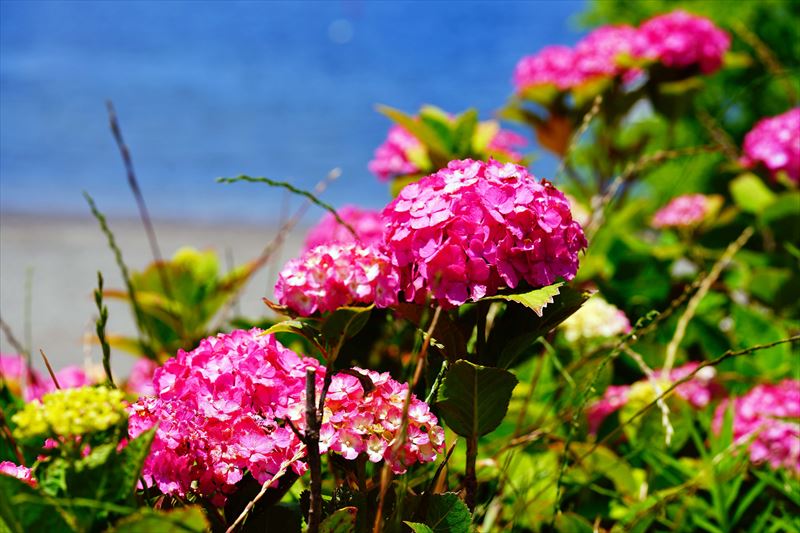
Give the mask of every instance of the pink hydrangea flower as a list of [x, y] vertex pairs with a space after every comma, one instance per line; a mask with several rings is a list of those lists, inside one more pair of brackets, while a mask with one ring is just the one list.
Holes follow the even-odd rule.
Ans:
[[743, 148], [744, 154], [740, 161], [744, 165], [748, 167], [763, 165], [774, 178], [778, 172], [785, 172], [791, 180], [800, 184], [800, 108], [795, 108], [783, 114], [773, 117], [763, 119], [745, 136]]
[[[338, 216], [353, 228], [358, 236], [358, 242], [366, 246], [381, 243], [383, 236], [383, 224], [380, 216], [380, 212], [349, 205], [337, 210]], [[331, 213], [326, 213], [317, 225], [308, 232], [305, 242], [305, 251], [324, 244], [347, 244], [357, 242], [352, 233], [345, 227], [340, 224]]]
[[5, 475], [14, 477], [27, 484], [32, 487], [37, 487], [37, 480], [33, 478], [31, 470], [26, 467], [18, 465], [10, 461], [4, 461], [0, 463], [0, 475]]
[[554, 45], [543, 48], [539, 53], [523, 57], [517, 64], [513, 78], [513, 82], [518, 94], [529, 88], [542, 85], [551, 85], [561, 90], [567, 90], [583, 82], [584, 78], [582, 74], [576, 67], [576, 55], [574, 50], [569, 47], [560, 45]]
[[[91, 385], [96, 382], [88, 375], [84, 369], [76, 366], [67, 366], [55, 373], [55, 375], [61, 389], [79, 388], [87, 385]], [[40, 380], [34, 385], [29, 388], [26, 395], [29, 397], [26, 400], [40, 399], [44, 394], [57, 390], [55, 385], [48, 375], [48, 377]]]
[[326, 443], [319, 448], [322, 453], [330, 449], [348, 459], [354, 459], [364, 452], [372, 463], [385, 460], [396, 474], [404, 473], [408, 467], [417, 462], [430, 462], [444, 449], [444, 432], [427, 404], [412, 394], [408, 414], [407, 439], [402, 447], [395, 451], [394, 445], [400, 437], [403, 407], [408, 391], [408, 385], [393, 380], [388, 373], [380, 373], [355, 367], [353, 370], [367, 377], [375, 388], [366, 395], [359, 380], [351, 374], [338, 374], [333, 377], [326, 401], [322, 432], [329, 435]]
[[421, 143], [405, 129], [396, 125], [390, 128], [387, 139], [375, 151], [373, 160], [369, 162], [368, 167], [371, 172], [383, 180], [387, 180], [391, 177], [414, 174], [420, 170], [417, 165], [410, 160], [408, 155], [411, 150], [417, 150], [422, 147]]
[[626, 81], [630, 81], [640, 71], [627, 69], [618, 63], [619, 55], [632, 55], [636, 33], [636, 28], [626, 25], [606, 26], [598, 28], [590, 33], [575, 46], [575, 66], [580, 72], [582, 78], [589, 79], [597, 77], [624, 75]]
[[[248, 472], [261, 484], [273, 478], [287, 461], [298, 476], [307, 470], [306, 462], [295, 458], [304, 454], [301, 441], [288, 425], [290, 421], [301, 434], [305, 429], [305, 381], [307, 368], [315, 369], [316, 389], [321, 390], [326, 370], [314, 359], [302, 358], [259, 330], [247, 331], [239, 330], [205, 339], [191, 352], [181, 351], [155, 372], [155, 395], [143, 397], [129, 407], [129, 435], [133, 438], [157, 424], [155, 440], [144, 466], [145, 479], [156, 484], [161, 492], [183, 496], [190, 493], [210, 498], [217, 505], [224, 504], [226, 497], [236, 490], [236, 485]], [[395, 472], [403, 472], [411, 463], [429, 461], [444, 448], [444, 433], [427, 405], [412, 396], [409, 411], [408, 439], [398, 452], [392, 451], [401, 427], [402, 409], [408, 389], [385, 374], [354, 368], [372, 382], [372, 390], [366, 394], [358, 377], [344, 373], [333, 376], [326, 400], [320, 438], [321, 453], [333, 452], [352, 460], [364, 453], [373, 463], [385, 459]]]
[[334, 244], [319, 246], [305, 252], [300, 258], [289, 261], [280, 273], [275, 288], [275, 295], [279, 302], [302, 316], [309, 316], [317, 312], [330, 312], [340, 307], [356, 304], [374, 304], [378, 307], [388, 307], [396, 303], [399, 286], [399, 277], [387, 256], [374, 246], [363, 246], [355, 244]]
[[[158, 423], [154, 443], [143, 469], [147, 482], [154, 482], [163, 493], [182, 495], [193, 493], [209, 498], [221, 505], [247, 470], [260, 483], [264, 483], [280, 470], [282, 463], [291, 459], [301, 450], [301, 442], [284, 421], [289, 420], [299, 428], [304, 428], [304, 399], [306, 368], [317, 369], [317, 387], [321, 388], [324, 371], [314, 359], [300, 357], [257, 329], [247, 331], [239, 330], [205, 339], [191, 352], [181, 351], [154, 372], [155, 396], [143, 396], [129, 408], [129, 434], [132, 439]], [[305, 463], [297, 461], [290, 466], [299, 475], [307, 469]]]
[[800, 474], [800, 381], [788, 379], [780, 383], [757, 386], [744, 396], [723, 401], [716, 410], [713, 426], [715, 432], [720, 433], [726, 410], [733, 404], [733, 434], [735, 442], [742, 443], [750, 442], [749, 449], [750, 460], [755, 464], [767, 463], [774, 469], [785, 468]]
[[638, 29], [635, 37], [634, 56], [658, 61], [668, 68], [687, 68], [697, 66], [703, 74], [709, 74], [721, 68], [724, 55], [730, 47], [731, 40], [728, 34], [714, 25], [710, 20], [681, 10], [656, 16], [643, 23]]
[[705, 217], [708, 211], [709, 206], [708, 197], [701, 194], [690, 194], [680, 196], [673, 199], [664, 207], [656, 212], [652, 221], [652, 227], [657, 228], [680, 227], [691, 227], [701, 222]]
[[26, 360], [22, 355], [0, 354], [0, 378], [6, 385], [12, 393], [25, 399], [25, 401], [31, 401], [34, 397], [38, 384], [44, 382], [41, 376], [34, 368], [28, 368]]
[[[696, 409], [701, 409], [707, 406], [714, 397], [718, 397], [723, 390], [714, 380], [716, 373], [714, 367], [704, 367], [690, 380], [678, 386], [674, 391]], [[590, 433], [596, 434], [601, 424], [608, 416], [622, 408], [628, 401], [630, 391], [634, 385], [609, 386], [606, 390], [603, 397], [589, 405], [586, 410], [586, 414]], [[700, 363], [690, 362], [669, 372], [667, 381], [673, 383], [685, 378], [697, 369]], [[663, 372], [658, 370], [653, 373], [656, 380], [664, 380]], [[646, 378], [636, 383], [648, 383], [650, 379]]]
[[153, 380], [155, 372], [160, 366], [154, 361], [144, 358], [139, 358], [136, 362], [131, 370], [129, 377], [126, 384], [126, 391], [137, 396], [151, 395], [155, 394], [155, 389], [153, 385]]
[[509, 160], [516, 161], [521, 161], [525, 156], [516, 150], [527, 145], [527, 141], [525, 137], [513, 131], [500, 129], [490, 142], [488, 146], [488, 149], [504, 156]]
[[578, 267], [578, 253], [586, 247], [586, 240], [579, 224], [572, 220], [568, 200], [548, 181], [538, 182], [519, 165], [461, 160], [450, 162], [447, 168], [406, 186], [384, 210], [383, 215], [387, 225], [386, 236], [387, 253], [400, 272], [400, 285], [407, 301], [422, 303], [431, 297], [447, 308], [496, 293], [500, 287], [516, 288], [523, 281], [534, 287], [549, 285], [561, 278], [573, 279]]

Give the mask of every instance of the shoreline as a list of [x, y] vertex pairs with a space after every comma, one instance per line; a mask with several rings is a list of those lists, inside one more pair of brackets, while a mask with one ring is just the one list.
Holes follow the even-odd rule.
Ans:
[[[31, 271], [31, 316], [30, 327], [33, 353], [44, 350], [56, 370], [67, 365], [82, 365], [88, 360], [99, 364], [100, 354], [98, 346], [84, 346], [83, 335], [94, 331], [94, 319], [97, 313], [93, 297], [98, 269], [103, 273], [106, 289], [123, 287], [121, 275], [105, 237], [91, 215], [82, 216], [0, 212], [0, 313], [19, 341], [25, 344], [26, 279]], [[169, 258], [182, 246], [214, 250], [219, 258], [221, 271], [228, 271], [231, 256], [237, 265], [255, 258], [276, 235], [276, 224], [261, 224], [153, 219], [163, 257]], [[250, 280], [239, 299], [238, 307], [243, 315], [255, 317], [266, 315], [268, 311], [261, 300], [263, 296], [272, 297], [272, 285], [279, 269], [300, 251], [307, 227], [299, 225], [289, 234], [275, 257]], [[130, 270], [140, 270], [150, 262], [152, 257], [145, 232], [138, 218], [109, 217], [108, 222]], [[135, 331], [129, 307], [123, 302], [108, 300], [109, 316], [108, 333], [129, 335]], [[112, 365], [116, 374], [126, 375], [135, 358], [112, 349]], [[15, 353], [4, 334], [0, 336], [0, 352]], [[33, 357], [37, 369], [45, 370], [40, 357]]]

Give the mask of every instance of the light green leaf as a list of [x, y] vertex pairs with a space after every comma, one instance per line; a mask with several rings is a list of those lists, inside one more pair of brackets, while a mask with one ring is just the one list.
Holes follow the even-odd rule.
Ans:
[[515, 302], [521, 304], [535, 312], [539, 317], [543, 317], [543, 309], [549, 304], [553, 303], [553, 298], [560, 293], [560, 287], [564, 285], [563, 281], [555, 284], [547, 286], [524, 293], [516, 294], [500, 294], [486, 298], [486, 300], [503, 300]]
[[409, 526], [414, 533], [433, 533], [433, 531], [430, 527], [425, 524], [416, 522], [405, 521], [404, 523]]
[[734, 179], [730, 184], [730, 188], [731, 194], [736, 204], [744, 211], [751, 213], [758, 214], [775, 201], [776, 196], [763, 182], [759, 177], [751, 173], [745, 173]]
[[438, 132], [428, 124], [388, 106], [378, 105], [378, 111], [386, 116], [405, 129], [431, 150], [436, 153], [441, 157], [448, 158], [449, 150], [445, 140], [441, 138]]
[[480, 366], [464, 360], [457, 360], [449, 369], [438, 392], [437, 403], [448, 426], [459, 435], [471, 438], [482, 436], [494, 430], [501, 422], [507, 411], [512, 392], [518, 381], [514, 375], [504, 369]]
[[149, 509], [144, 509], [119, 521], [111, 531], [117, 533], [139, 533], [149, 531], [155, 532], [160, 531], [202, 533], [210, 530], [210, 526], [202, 510], [198, 507], [185, 507], [167, 511], [160, 511], [156, 512]]

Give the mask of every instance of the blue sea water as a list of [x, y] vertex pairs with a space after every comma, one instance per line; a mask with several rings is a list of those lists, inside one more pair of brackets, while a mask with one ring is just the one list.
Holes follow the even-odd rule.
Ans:
[[[245, 173], [289, 180], [309, 189], [333, 167], [341, 167], [343, 175], [323, 196], [332, 204], [356, 203], [379, 208], [389, 199], [387, 187], [365, 169], [375, 147], [383, 140], [390, 122], [373, 109], [380, 102], [412, 113], [427, 102], [456, 113], [474, 105], [486, 119], [510, 96], [512, 71], [519, 58], [548, 44], [573, 44], [580, 36], [573, 17], [586, 7], [584, 2], [239, 2], [1, 1], [0, 6], [0, 211], [82, 215], [88, 211], [80, 191], [89, 191], [104, 211], [125, 216], [136, 214], [116, 147], [110, 134], [104, 104], [107, 98], [115, 103], [149, 208], [157, 218], [207, 220], [274, 221], [285, 195], [254, 184], [217, 185], [214, 178]], [[546, 155], [531, 165], [538, 176], [552, 175], [556, 163]]]

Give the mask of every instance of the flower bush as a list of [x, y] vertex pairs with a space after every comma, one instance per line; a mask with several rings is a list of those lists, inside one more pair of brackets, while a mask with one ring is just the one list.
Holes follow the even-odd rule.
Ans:
[[405, 187], [383, 212], [387, 227], [385, 240], [388, 255], [400, 274], [400, 285], [406, 300], [421, 303], [430, 297], [443, 306], [452, 307], [496, 293], [502, 287], [516, 288], [523, 281], [534, 287], [549, 285], [560, 279], [573, 279], [578, 267], [578, 253], [587, 246], [581, 227], [572, 220], [568, 200], [547, 181], [536, 182], [522, 166], [491, 161], [487, 163], [465, 160], [451, 162], [447, 168]]
[[358, 239], [344, 226], [336, 220], [332, 213], [326, 213], [318, 223], [307, 233], [305, 241], [305, 250], [307, 251], [321, 245], [358, 243], [364, 246], [379, 244], [383, 237], [383, 224], [381, 219], [380, 212], [361, 208], [351, 205], [347, 205], [338, 210], [337, 213], [341, 219], [352, 227], [356, 234]]

